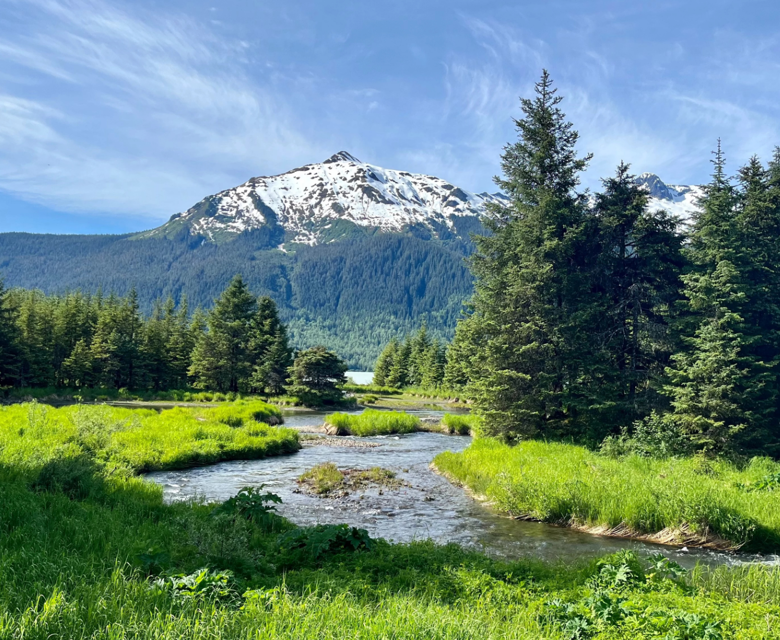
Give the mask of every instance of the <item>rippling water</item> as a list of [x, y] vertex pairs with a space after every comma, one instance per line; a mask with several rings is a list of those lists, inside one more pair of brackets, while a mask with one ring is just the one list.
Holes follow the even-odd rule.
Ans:
[[[699, 562], [714, 564], [754, 561], [775, 562], [777, 558], [761, 558], [699, 550], [686, 551], [629, 540], [592, 535], [560, 527], [514, 520], [500, 516], [471, 498], [462, 490], [431, 471], [428, 464], [442, 451], [461, 451], [469, 445], [471, 438], [428, 433], [417, 433], [402, 436], [345, 439], [379, 446], [359, 447], [308, 445], [296, 454], [251, 461], [233, 461], [189, 470], [151, 473], [146, 478], [162, 484], [166, 501], [195, 499], [222, 501], [236, 494], [243, 487], [264, 484], [284, 500], [278, 511], [297, 524], [346, 523], [367, 529], [372, 536], [400, 542], [430, 538], [441, 543], [453, 542], [501, 557], [533, 556], [551, 560], [567, 560], [603, 554], [629, 548], [644, 554], [661, 552], [688, 568]], [[336, 499], [317, 497], [295, 492], [297, 476], [322, 462], [333, 462], [341, 468], [365, 468], [379, 466], [394, 471], [411, 486], [398, 490], [384, 490], [372, 489]], [[286, 425], [304, 433], [321, 424], [325, 414], [313, 412], [293, 412], [285, 417]], [[420, 411], [421, 416], [440, 416], [442, 412]]]

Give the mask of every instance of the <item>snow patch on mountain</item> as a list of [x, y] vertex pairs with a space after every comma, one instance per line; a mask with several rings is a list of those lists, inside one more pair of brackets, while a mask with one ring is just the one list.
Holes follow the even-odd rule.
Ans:
[[484, 215], [486, 203], [507, 201], [502, 194], [470, 193], [436, 177], [386, 169], [362, 162], [343, 150], [322, 163], [308, 165], [277, 176], [254, 178], [239, 186], [208, 197], [186, 212], [173, 216], [169, 222], [145, 235], [150, 236], [163, 235], [187, 225], [192, 232], [212, 239], [234, 235], [268, 225], [280, 225], [284, 230], [286, 243], [318, 244], [338, 234], [334, 227], [340, 221], [362, 227], [372, 227], [384, 231], [400, 231], [414, 225], [426, 227], [436, 236], [443, 229], [454, 230], [457, 217]]
[[636, 183], [644, 187], [649, 192], [649, 207], [653, 210], [662, 209], [684, 222], [689, 222], [699, 208], [698, 203], [703, 194], [703, 188], [699, 186], [673, 185], [666, 185], [657, 175], [650, 173], [642, 173], [636, 179]]

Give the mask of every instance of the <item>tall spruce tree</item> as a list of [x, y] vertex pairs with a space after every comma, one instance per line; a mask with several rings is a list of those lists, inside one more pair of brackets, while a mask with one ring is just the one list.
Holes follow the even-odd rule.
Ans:
[[252, 372], [254, 361], [252, 354], [252, 327], [257, 309], [257, 302], [240, 276], [238, 274], [215, 302], [213, 309], [209, 312], [207, 321], [208, 331], [202, 335], [193, 352], [190, 374], [196, 379], [196, 385], [201, 388], [214, 389], [225, 392], [236, 392], [245, 390]]
[[471, 264], [476, 277], [473, 322], [480, 335], [473, 336], [479, 349], [476, 357], [482, 364], [472, 377], [470, 388], [479, 412], [485, 418], [486, 434], [513, 437], [573, 433], [586, 418], [594, 396], [594, 383], [588, 374], [595, 356], [591, 341], [599, 310], [591, 301], [591, 248], [595, 227], [589, 217], [586, 196], [578, 192], [579, 176], [591, 158], [576, 156], [577, 133], [566, 119], [547, 70], [535, 87], [535, 98], [521, 100], [522, 118], [515, 121], [519, 140], [505, 147], [502, 159], [503, 177], [495, 180], [510, 199], [509, 205], [491, 205], [485, 223], [491, 234], [476, 238], [477, 250]]
[[15, 313], [9, 302], [9, 292], [5, 289], [3, 281], [0, 279], [0, 386], [12, 386], [18, 383], [20, 367], [20, 357], [17, 339], [17, 333]]
[[686, 348], [674, 356], [669, 372], [672, 382], [668, 389], [674, 409], [672, 420], [701, 450], [721, 450], [733, 447], [739, 438], [751, 440], [764, 421], [768, 410], [766, 388], [772, 381], [771, 367], [751, 351], [759, 330], [748, 322], [751, 287], [748, 274], [753, 271], [749, 240], [740, 224], [737, 192], [725, 174], [725, 159], [719, 144], [715, 153], [713, 177], [700, 203], [700, 213], [696, 216], [690, 246], [690, 258], [694, 268], [684, 278], [686, 306], [693, 319], [684, 338]]
[[665, 368], [675, 348], [675, 334], [670, 328], [679, 296], [681, 272], [685, 262], [682, 253], [682, 236], [677, 230], [677, 222], [665, 212], [648, 210], [648, 195], [644, 188], [639, 186], [626, 164], [621, 162], [614, 177], [603, 180], [604, 191], [596, 195], [594, 210], [598, 223], [599, 235], [596, 282], [594, 292], [602, 300], [603, 314], [598, 329], [596, 347], [602, 350], [604, 357], [594, 358], [594, 365], [589, 374], [599, 380], [600, 420], [605, 435], [642, 417], [660, 406], [656, 388], [662, 380]]
[[286, 329], [279, 317], [275, 302], [270, 297], [261, 297], [258, 302], [257, 310], [252, 325], [252, 336], [250, 342], [250, 349], [255, 362], [252, 378], [252, 385], [255, 390], [272, 394], [279, 394], [283, 391], [287, 377], [287, 372], [292, 363], [292, 352], [290, 348]]
[[389, 384], [389, 382], [397, 353], [399, 349], [399, 343], [398, 339], [393, 337], [383, 350], [378, 359], [374, 369], [373, 383], [382, 386]]

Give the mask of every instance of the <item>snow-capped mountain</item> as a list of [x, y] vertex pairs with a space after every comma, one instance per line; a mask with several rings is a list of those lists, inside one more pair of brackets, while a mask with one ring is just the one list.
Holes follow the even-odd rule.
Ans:
[[676, 217], [684, 221], [690, 220], [692, 215], [698, 208], [698, 200], [703, 196], [703, 189], [699, 186], [667, 185], [656, 175], [651, 173], [642, 173], [636, 179], [636, 183], [645, 187], [650, 194], [649, 205], [651, 209], [664, 209]]
[[138, 237], [172, 236], [186, 229], [211, 241], [220, 242], [247, 231], [265, 228], [275, 231], [276, 244], [288, 243], [321, 244], [358, 232], [415, 230], [429, 237], [466, 237], [488, 202], [507, 200], [502, 194], [470, 193], [436, 177], [385, 169], [362, 162], [347, 152], [340, 152], [322, 163], [308, 165], [277, 176], [254, 178], [239, 186], [206, 198], [184, 213], [176, 214], [165, 224]]

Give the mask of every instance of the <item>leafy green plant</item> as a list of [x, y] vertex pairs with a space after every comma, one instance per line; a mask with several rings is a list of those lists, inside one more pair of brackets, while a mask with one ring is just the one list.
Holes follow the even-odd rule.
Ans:
[[283, 551], [297, 551], [316, 560], [330, 554], [346, 551], [372, 550], [374, 542], [366, 530], [342, 524], [340, 525], [321, 525], [293, 530], [280, 536], [278, 540], [278, 546]]
[[214, 509], [213, 515], [234, 514], [251, 521], [266, 530], [272, 530], [278, 521], [275, 504], [281, 504], [282, 500], [278, 495], [268, 492], [262, 492], [266, 485], [262, 484], [256, 487], [245, 487], [240, 490], [237, 495], [229, 499]]
[[176, 601], [199, 600], [237, 602], [239, 595], [235, 588], [235, 582], [230, 571], [213, 572], [206, 567], [189, 574], [178, 574], [156, 579], [152, 584], [153, 590], [169, 593]]

